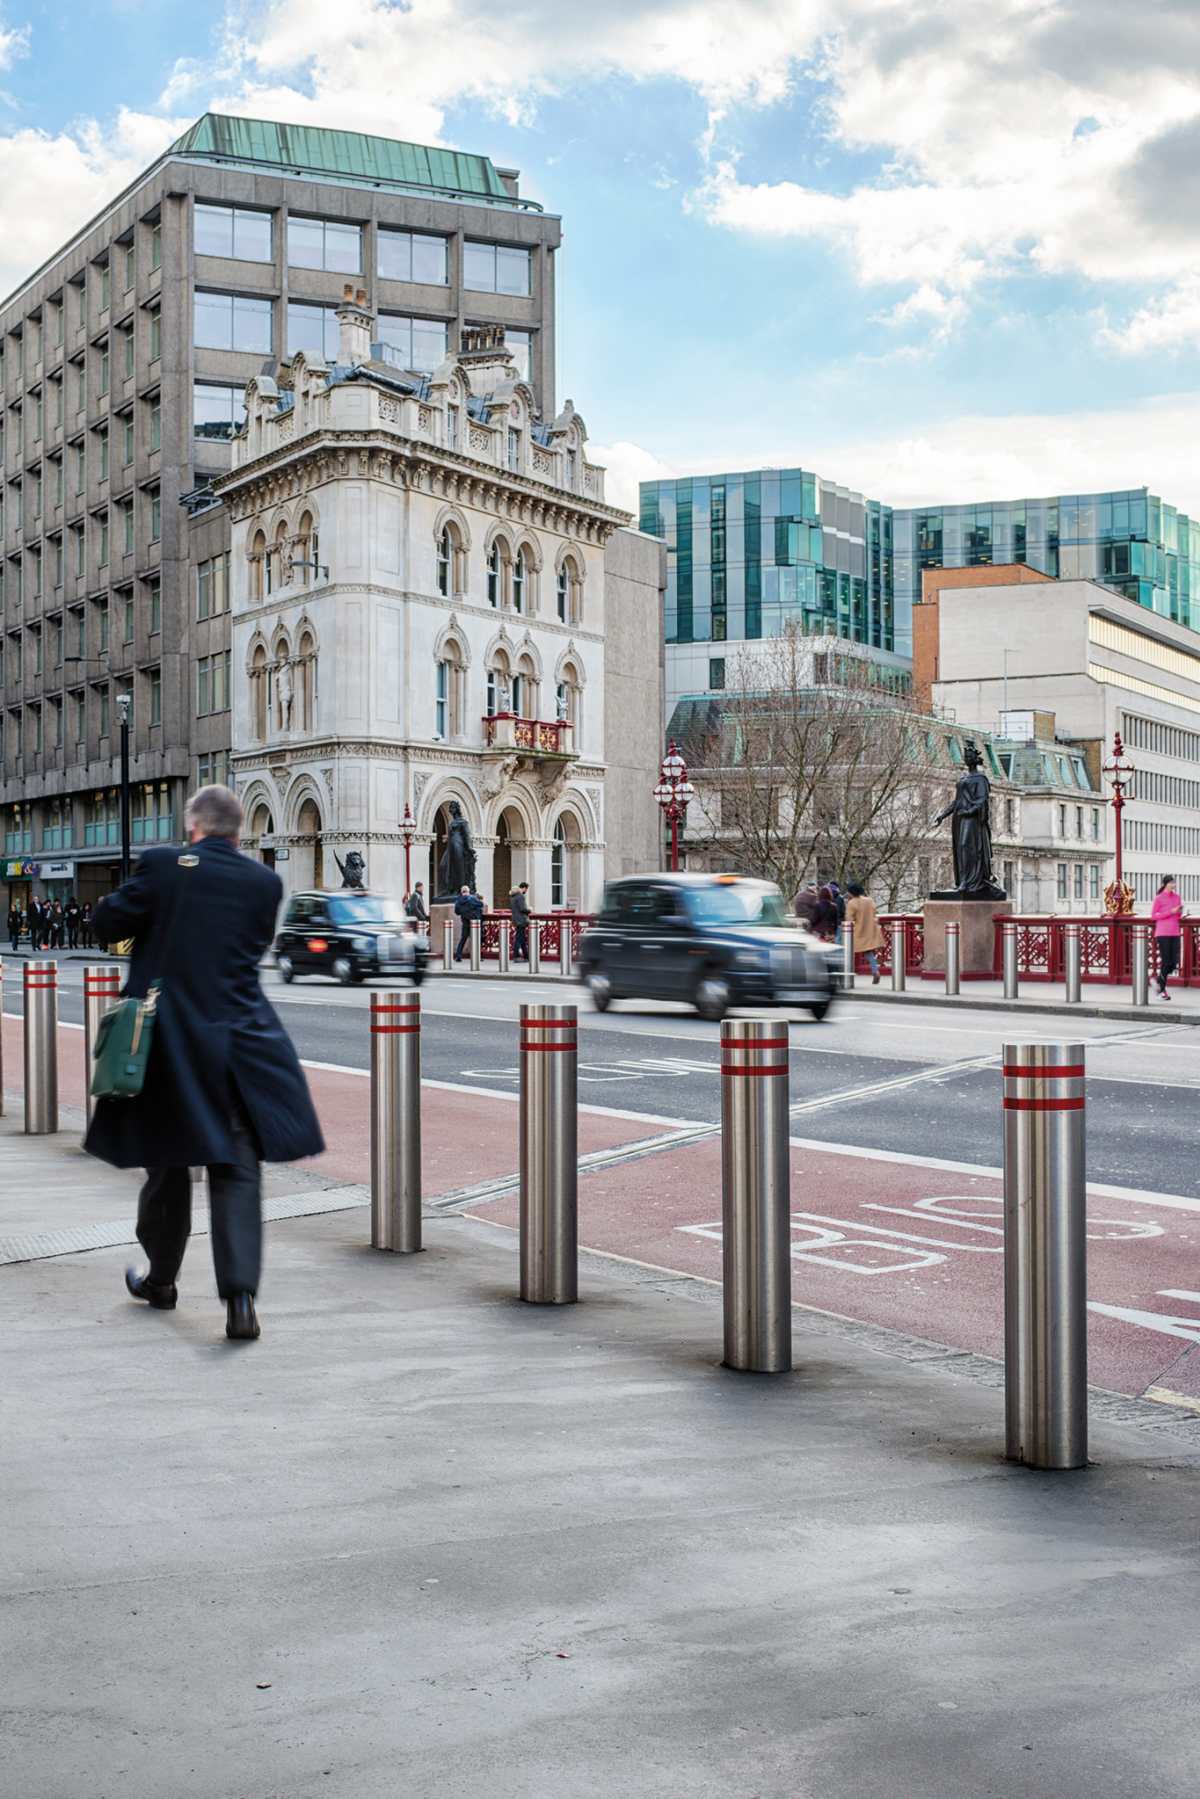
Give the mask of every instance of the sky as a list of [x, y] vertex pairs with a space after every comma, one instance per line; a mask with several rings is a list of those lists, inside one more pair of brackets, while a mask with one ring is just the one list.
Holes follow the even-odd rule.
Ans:
[[579, 407], [617, 503], [635, 507], [638, 479], [744, 467], [798, 465], [897, 506], [1146, 485], [1195, 516], [1200, 506], [1200, 3], [1190, 0], [810, 0], [518, 0], [254, 0], [204, 7], [176, 0], [0, 1], [0, 289], [6, 292], [205, 109], [370, 131], [479, 152], [521, 170], [521, 190], [564, 219], [559, 265], [559, 391]]

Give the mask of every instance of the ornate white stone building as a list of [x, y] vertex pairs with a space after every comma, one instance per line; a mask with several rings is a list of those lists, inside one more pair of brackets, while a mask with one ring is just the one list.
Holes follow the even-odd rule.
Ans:
[[[604, 471], [587, 461], [585, 427], [569, 400], [551, 425], [543, 424], [496, 327], [465, 332], [462, 348], [428, 377], [394, 367], [373, 337], [362, 295], [348, 289], [338, 314], [342, 340], [334, 368], [299, 355], [277, 376], [250, 381], [245, 429], [234, 442], [232, 471], [217, 487], [232, 520], [232, 768], [247, 816], [245, 847], [274, 862], [288, 889], [341, 885], [335, 859], [360, 850], [372, 888], [399, 896], [406, 886], [402, 823], [407, 805], [415, 822], [411, 873], [433, 898], [452, 800], [469, 822], [477, 858], [477, 886], [490, 905], [504, 905], [513, 882], [529, 880], [534, 910], [593, 907], [604, 876], [606, 543], [629, 519], [604, 502]], [[656, 558], [657, 543], [626, 534]]]

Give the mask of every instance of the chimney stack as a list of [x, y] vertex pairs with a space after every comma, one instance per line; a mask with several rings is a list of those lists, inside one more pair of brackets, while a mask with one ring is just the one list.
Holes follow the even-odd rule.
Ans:
[[338, 361], [340, 365], [354, 367], [370, 362], [372, 334], [374, 319], [367, 307], [367, 291], [347, 283], [344, 287], [342, 301], [335, 312], [339, 325], [339, 344]]

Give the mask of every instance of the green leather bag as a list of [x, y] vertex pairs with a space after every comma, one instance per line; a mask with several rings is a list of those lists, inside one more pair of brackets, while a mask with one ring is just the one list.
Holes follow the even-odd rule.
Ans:
[[143, 1088], [153, 1038], [159, 987], [155, 984], [144, 998], [125, 998], [103, 1015], [98, 1025], [93, 1051], [92, 1096], [97, 1099], [130, 1099], [139, 1096]]
[[[90, 1092], [94, 1099], [128, 1100], [138, 1097], [142, 1092], [154, 1038], [156, 1013], [162, 984], [160, 979], [151, 984], [144, 998], [127, 997], [103, 1015], [98, 1025], [93, 1050], [93, 1066]], [[179, 857], [177, 865], [182, 872], [176, 890], [162, 953], [165, 962], [174, 934], [186, 882], [186, 871], [198, 865], [198, 857], [186, 854]]]

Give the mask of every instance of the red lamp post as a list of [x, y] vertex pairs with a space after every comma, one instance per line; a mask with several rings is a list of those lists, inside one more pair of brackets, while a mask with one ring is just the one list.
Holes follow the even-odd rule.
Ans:
[[1134, 899], [1132, 890], [1123, 880], [1123, 836], [1122, 815], [1126, 802], [1126, 789], [1136, 771], [1125, 759], [1125, 752], [1120, 733], [1116, 731], [1113, 742], [1113, 761], [1103, 767], [1103, 772], [1111, 777], [1113, 793], [1111, 803], [1115, 816], [1115, 847], [1116, 869], [1115, 880], [1105, 891], [1106, 911], [1110, 914], [1127, 914], [1132, 912]]
[[410, 805], [406, 802], [399, 829], [403, 840], [405, 859], [405, 897], [410, 896], [412, 891], [411, 872], [411, 850], [416, 831], [415, 821], [411, 812]]
[[678, 826], [694, 793], [694, 788], [688, 777], [687, 765], [673, 740], [661, 764], [659, 780], [653, 794], [671, 828], [671, 871], [678, 871]]

